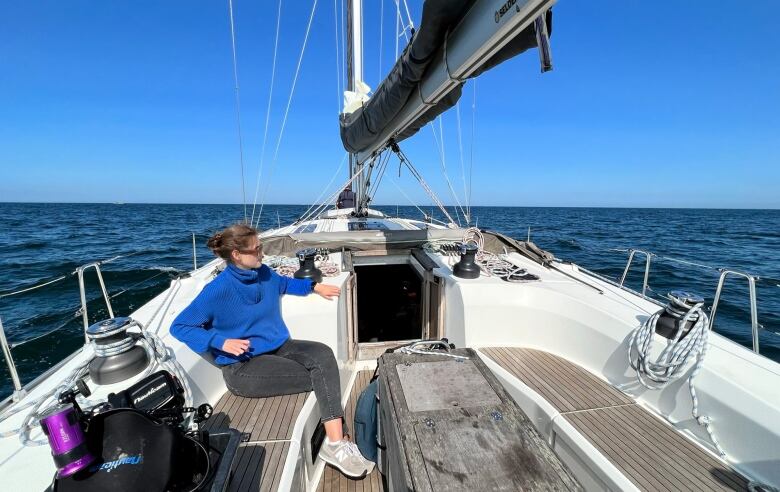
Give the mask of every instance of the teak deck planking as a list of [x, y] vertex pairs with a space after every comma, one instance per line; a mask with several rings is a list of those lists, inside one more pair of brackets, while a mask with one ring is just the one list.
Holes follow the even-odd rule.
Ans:
[[547, 400], [587, 439], [641, 490], [655, 491], [690, 490], [709, 490], [722, 491], [747, 490], [747, 480], [742, 476], [679, 433], [669, 424], [638, 405], [634, 400], [583, 368], [565, 359], [540, 350], [511, 347], [490, 347], [479, 350]]

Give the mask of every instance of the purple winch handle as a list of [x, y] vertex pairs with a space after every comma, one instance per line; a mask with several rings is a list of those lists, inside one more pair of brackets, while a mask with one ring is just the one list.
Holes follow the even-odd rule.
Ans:
[[81, 428], [75, 408], [72, 404], [58, 406], [40, 418], [40, 423], [43, 431], [47, 436], [55, 464], [58, 468], [57, 477], [60, 478], [69, 476], [84, 468], [94, 461], [95, 457], [88, 450], [84, 434]]

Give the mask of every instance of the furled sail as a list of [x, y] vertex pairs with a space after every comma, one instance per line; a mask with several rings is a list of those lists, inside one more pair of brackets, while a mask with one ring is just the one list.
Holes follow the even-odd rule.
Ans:
[[382, 148], [391, 140], [398, 142], [416, 133], [420, 128], [457, 103], [466, 79], [475, 77], [508, 59], [537, 45], [537, 29], [533, 20], [543, 15], [544, 21], [540, 23], [550, 32], [552, 18], [549, 9], [554, 0], [508, 0], [502, 3], [486, 0], [424, 0], [420, 26], [388, 75], [369, 100], [352, 112], [340, 116], [341, 137], [344, 147], [363, 161]]

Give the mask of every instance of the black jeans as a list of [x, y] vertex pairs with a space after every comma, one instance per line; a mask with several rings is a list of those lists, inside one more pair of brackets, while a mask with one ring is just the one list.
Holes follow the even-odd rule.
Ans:
[[314, 391], [319, 405], [322, 421], [343, 417], [344, 413], [340, 403], [341, 395], [339, 373], [335, 357], [331, 349], [326, 345], [319, 342], [289, 339], [275, 351], [260, 355], [243, 362], [239, 362], [222, 367], [222, 374], [228, 389], [235, 395], [252, 398], [260, 398]]

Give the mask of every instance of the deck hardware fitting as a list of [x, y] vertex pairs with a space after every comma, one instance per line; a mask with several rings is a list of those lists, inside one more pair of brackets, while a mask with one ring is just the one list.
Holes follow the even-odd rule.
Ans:
[[17, 402], [21, 400], [26, 393], [21, 384], [15, 364], [13, 360], [9, 344], [6, 337], [1, 318], [0, 319], [0, 343], [11, 377], [14, 389], [12, 396], [12, 401]]
[[645, 268], [641, 293], [642, 297], [647, 297], [646, 292], [648, 288], [648, 284], [649, 274], [652, 257], [655, 256], [653, 253], [642, 250], [634, 249], [630, 249], [627, 263], [619, 283], [619, 287], [623, 287], [633, 261], [635, 254], [638, 253], [645, 255]]
[[196, 243], [196, 239], [195, 234], [196, 233], [192, 232], [192, 236], [193, 256], [193, 270], [197, 270], [197, 262]]
[[724, 283], [727, 276], [732, 275], [740, 276], [746, 278], [748, 282], [750, 302], [752, 341], [752, 348], [755, 353], [759, 354], [759, 326], [758, 319], [756, 289], [755, 284], [759, 277], [734, 270], [724, 269], [719, 269], [720, 275], [716, 292], [712, 305], [708, 329], [713, 330], [715, 317], [721, 296]]
[[101, 262], [94, 262], [80, 266], [76, 271], [78, 278], [79, 290], [80, 292], [81, 306], [80, 312], [83, 320], [85, 341], [87, 344], [91, 341], [87, 335], [87, 331], [90, 325], [88, 319], [86, 293], [84, 279], [84, 271], [90, 267], [94, 268], [99, 282], [106, 305], [107, 310], [110, 318], [115, 318], [114, 314], [104, 281], [102, 275], [100, 267]]

